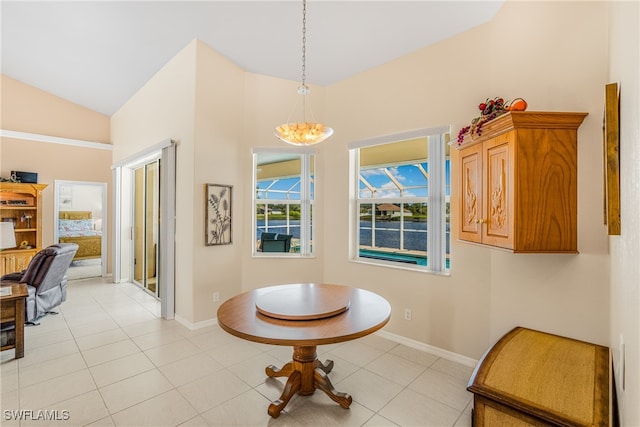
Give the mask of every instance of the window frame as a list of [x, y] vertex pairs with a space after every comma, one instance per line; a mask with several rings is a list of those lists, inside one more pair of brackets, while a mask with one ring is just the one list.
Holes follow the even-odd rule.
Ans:
[[[350, 178], [349, 191], [350, 198], [349, 255], [350, 261], [399, 268], [444, 275], [449, 275], [451, 270], [447, 263], [447, 218], [446, 209], [450, 202], [450, 195], [447, 195], [446, 162], [451, 160], [446, 155], [446, 145], [449, 141], [451, 130], [450, 125], [432, 128], [427, 128], [376, 137], [353, 142], [348, 145], [349, 153], [349, 174]], [[412, 265], [397, 261], [364, 257], [360, 256], [360, 206], [370, 204], [373, 210], [373, 204], [400, 203], [402, 207], [409, 203], [426, 203], [428, 211], [427, 222], [427, 229], [435, 231], [427, 233], [427, 249], [428, 259], [427, 266]], [[360, 149], [370, 147], [401, 142], [426, 137], [428, 141], [428, 159], [432, 161], [428, 165], [427, 196], [378, 198], [372, 197], [360, 197], [360, 181], [361, 177], [360, 162]], [[400, 244], [402, 248], [404, 233], [400, 232]], [[401, 209], [400, 215], [402, 222], [404, 214]], [[395, 163], [389, 162], [390, 167]], [[439, 159], [436, 163], [432, 160]]]
[[[308, 258], [314, 256], [314, 248], [311, 241], [312, 237], [313, 221], [312, 215], [315, 195], [315, 175], [317, 171], [315, 164], [316, 154], [315, 149], [291, 147], [292, 148], [253, 148], [252, 153], [252, 182], [253, 186], [252, 197], [252, 222], [253, 228], [252, 232], [254, 244], [252, 250], [252, 257], [263, 258], [285, 257], [290, 258]], [[258, 250], [258, 226], [257, 209], [259, 205], [269, 206], [274, 204], [285, 205], [287, 221], [286, 226], [290, 228], [290, 207], [295, 204], [300, 206], [300, 247], [299, 252], [262, 252]], [[300, 160], [299, 199], [291, 199], [287, 196], [283, 199], [261, 199], [257, 198], [258, 190], [258, 163], [260, 154], [264, 154], [288, 156], [299, 156]], [[266, 224], [268, 224], [268, 217], [265, 218]], [[314, 189], [310, 189], [313, 183]]]

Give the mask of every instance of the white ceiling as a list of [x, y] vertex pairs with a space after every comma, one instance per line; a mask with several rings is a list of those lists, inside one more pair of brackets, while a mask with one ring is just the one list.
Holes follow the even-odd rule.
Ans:
[[[106, 115], [112, 115], [149, 79], [194, 38], [199, 39], [247, 71], [298, 81], [301, 77], [302, 0], [262, 1], [69, 1], [1, 1], [1, 73]], [[486, 22], [496, 14], [503, 1], [347, 1], [307, 0], [307, 82], [321, 85], [331, 84]]]

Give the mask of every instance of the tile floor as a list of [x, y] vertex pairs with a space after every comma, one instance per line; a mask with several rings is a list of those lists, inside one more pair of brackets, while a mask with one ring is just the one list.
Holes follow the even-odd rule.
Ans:
[[[67, 300], [60, 308], [60, 315], [43, 317], [40, 326], [25, 328], [25, 358], [13, 360], [13, 350], [1, 352], [0, 362], [2, 426], [267, 426], [467, 426], [471, 424], [472, 395], [465, 390], [472, 368], [373, 335], [347, 343], [318, 347], [319, 358], [334, 360], [335, 366], [329, 377], [337, 390], [349, 392], [354, 398], [349, 410], [342, 409], [320, 391], [309, 397], [295, 396], [277, 420], [267, 416], [267, 405], [280, 396], [285, 378], [266, 378], [263, 367], [272, 364], [281, 365], [291, 357], [290, 348], [252, 343], [233, 337], [215, 326], [192, 331], [177, 322], [159, 319], [159, 303], [132, 284], [115, 284], [97, 278], [70, 281]], [[22, 410], [22, 420], [15, 420], [18, 410]]]

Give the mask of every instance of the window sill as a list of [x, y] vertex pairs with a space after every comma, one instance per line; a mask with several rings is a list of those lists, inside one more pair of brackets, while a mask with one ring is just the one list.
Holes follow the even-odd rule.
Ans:
[[387, 261], [377, 260], [375, 261], [364, 258], [358, 258], [354, 259], [350, 259], [349, 262], [366, 265], [387, 268], [397, 269], [401, 270], [417, 272], [429, 274], [440, 276], [450, 277], [450, 270], [440, 272], [436, 272], [424, 267], [413, 266], [410, 264], [399, 263], [391, 261]]
[[289, 253], [269, 252], [265, 253], [257, 252], [252, 255], [252, 258], [257, 259], [263, 259], [261, 258], [268, 259], [278, 258], [285, 259], [314, 259], [317, 257], [314, 255], [301, 255], [297, 253]]

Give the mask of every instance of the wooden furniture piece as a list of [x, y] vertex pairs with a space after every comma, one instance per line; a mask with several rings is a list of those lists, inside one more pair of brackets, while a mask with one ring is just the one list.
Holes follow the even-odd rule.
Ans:
[[42, 247], [42, 191], [48, 186], [44, 184], [39, 184], [0, 182], [0, 220], [14, 222], [16, 243], [23, 248], [12, 250], [4, 250], [0, 252], [0, 276], [25, 269], [28, 265], [31, 259]]
[[482, 136], [472, 138], [468, 134], [459, 146], [460, 197], [459, 240], [467, 241], [508, 249], [514, 252], [554, 252], [577, 253], [577, 129], [588, 113], [534, 112], [509, 112], [482, 125]]
[[[0, 296], [0, 323], [2, 326], [2, 334], [6, 334], [9, 336], [6, 343], [3, 336], [3, 344], [0, 349], [2, 351], [15, 348], [15, 358], [22, 358], [24, 355], [24, 333], [25, 311], [25, 301], [28, 295], [27, 284], [13, 284], [4, 288], [11, 288], [11, 295]], [[13, 324], [13, 328], [9, 327]]]
[[[294, 394], [310, 395], [319, 388], [343, 408], [349, 408], [353, 398], [348, 394], [335, 391], [327, 375], [333, 369], [333, 361], [329, 360], [323, 363], [317, 359], [316, 349], [318, 345], [329, 344], [347, 341], [365, 336], [382, 328], [390, 319], [391, 307], [385, 299], [374, 293], [361, 289], [335, 285], [319, 284], [293, 284], [268, 287], [243, 293], [224, 302], [218, 309], [217, 320], [221, 328], [233, 335], [251, 341], [268, 344], [293, 346], [293, 360], [279, 369], [272, 365], [266, 367], [266, 375], [270, 377], [288, 377], [280, 399], [273, 402], [268, 409], [269, 414], [276, 419]], [[274, 293], [281, 299], [282, 305], [278, 307], [272, 304]], [[314, 313], [315, 320], [308, 317], [310, 313]]]
[[609, 348], [585, 342], [524, 328], [518, 326], [500, 339], [483, 357], [478, 363], [468, 385], [468, 390], [474, 393], [473, 426], [494, 426], [498, 425], [513, 426], [610, 426], [612, 418], [610, 400], [610, 361]]
[[0, 276], [11, 273], [21, 271], [27, 268], [29, 263], [37, 251], [36, 249], [21, 249], [9, 250], [0, 251]]
[[96, 229], [94, 220], [93, 220], [91, 211], [60, 211], [58, 225], [58, 239], [60, 243], [74, 243], [78, 244], [78, 250], [73, 260], [100, 258], [102, 246], [102, 232]]

